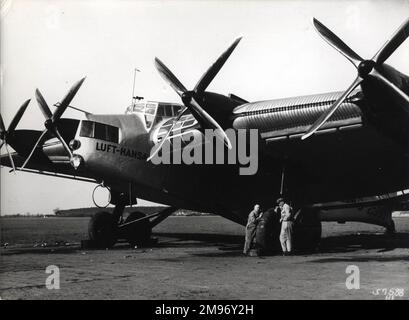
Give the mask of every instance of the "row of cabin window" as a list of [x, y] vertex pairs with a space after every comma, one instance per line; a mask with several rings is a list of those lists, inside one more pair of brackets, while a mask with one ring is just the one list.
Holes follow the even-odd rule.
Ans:
[[142, 112], [146, 114], [154, 115], [157, 107], [157, 116], [164, 117], [171, 117], [176, 116], [179, 112], [181, 108], [181, 106], [177, 105], [169, 105], [159, 104], [159, 106], [156, 105], [158, 104], [150, 103], [145, 104], [137, 104], [129, 107], [129, 111], [131, 111], [138, 112], [136, 111]]
[[157, 112], [157, 116], [166, 117], [173, 117], [179, 114], [179, 112], [181, 108], [181, 106], [177, 105], [159, 105]]
[[80, 134], [81, 137], [85, 137], [98, 139], [103, 140], [108, 142], [119, 143], [119, 128], [109, 125], [95, 122], [86, 120], [83, 120], [81, 125]]

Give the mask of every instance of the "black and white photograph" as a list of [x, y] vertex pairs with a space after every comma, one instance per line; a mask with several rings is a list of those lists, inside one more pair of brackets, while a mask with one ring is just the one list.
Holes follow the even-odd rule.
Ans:
[[409, 0], [254, 1], [178, 0], [1, 0], [0, 43], [0, 143], [1, 147], [0, 248], [0, 300], [141, 300], [150, 302], [148, 312], [154, 319], [184, 318], [209, 319], [215, 316], [259, 318], [258, 301], [302, 300], [409, 300], [409, 62]]

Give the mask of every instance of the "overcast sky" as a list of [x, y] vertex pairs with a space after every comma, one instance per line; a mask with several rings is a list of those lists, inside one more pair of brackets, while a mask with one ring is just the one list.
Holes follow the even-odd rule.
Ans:
[[[251, 101], [341, 90], [345, 89], [355, 77], [355, 70], [350, 63], [321, 39], [312, 27], [311, 19], [314, 15], [331, 29], [364, 58], [370, 58], [409, 15], [409, 1], [171, 1], [103, 1], [99, 0], [53, 1], [14, 0], [1, 2], [1, 113], [7, 126], [23, 101], [29, 98], [33, 99], [18, 128], [43, 129], [44, 119], [34, 99], [34, 90], [39, 87], [49, 104], [59, 102], [73, 82], [87, 75], [86, 80], [72, 103], [93, 113], [123, 113], [131, 100], [133, 73], [135, 67], [141, 70], [136, 79], [136, 94], [152, 100], [179, 102], [178, 97], [161, 79], [153, 65], [154, 56], [160, 57], [188, 88], [192, 88], [205, 70], [236, 37], [242, 35], [243, 39], [208, 90], [224, 94], [233, 93]], [[54, 208], [72, 208], [92, 205], [91, 194], [94, 185], [24, 173], [10, 174], [4, 167], [1, 171], [1, 215], [20, 213], [51, 213]], [[409, 40], [387, 62], [404, 73], [409, 74]], [[78, 117], [74, 111], [68, 111], [64, 117]]]

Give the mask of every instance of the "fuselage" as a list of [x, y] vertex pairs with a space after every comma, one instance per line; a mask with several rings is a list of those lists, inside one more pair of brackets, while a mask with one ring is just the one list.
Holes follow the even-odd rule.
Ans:
[[[373, 83], [357, 90], [346, 100], [324, 126], [312, 137], [304, 141], [300, 139], [321, 113], [328, 109], [339, 96], [340, 92], [246, 103], [242, 100], [206, 92], [202, 103], [210, 105], [207, 109], [226, 128], [248, 131], [252, 129], [258, 129], [257, 153], [250, 156], [257, 162], [257, 172], [251, 175], [241, 175], [239, 163], [228, 163], [228, 156], [224, 157], [224, 162], [216, 164], [154, 164], [147, 159], [152, 149], [170, 128], [174, 118], [183, 106], [178, 104], [149, 102], [129, 106], [125, 114], [101, 115], [86, 114], [82, 120], [62, 119], [59, 128], [66, 142], [77, 140], [73, 154], [82, 158], [82, 163], [74, 175], [83, 176], [108, 185], [114, 194], [125, 194], [131, 199], [140, 198], [176, 207], [212, 212], [242, 223], [255, 202], [270, 207], [275, 197], [284, 192], [297, 206], [374, 196], [409, 188], [409, 132], [408, 127], [409, 113], [405, 112], [402, 103], [377, 90], [377, 84]], [[49, 134], [41, 149], [32, 158], [43, 170], [52, 167], [57, 171], [72, 174], [72, 168], [60, 143]], [[17, 130], [10, 139], [10, 143], [20, 156], [25, 157], [41, 132], [35, 131]], [[180, 119], [169, 139], [174, 139], [178, 130], [179, 136], [188, 133], [201, 138], [202, 132], [199, 123], [188, 114]], [[409, 93], [409, 78], [388, 66], [391, 79], [405, 92]], [[245, 141], [247, 148], [251, 141]]]
[[[257, 128], [259, 132], [258, 169], [255, 175], [245, 176], [239, 175], [239, 165], [226, 163], [210, 165], [168, 165], [164, 164], [156, 165], [146, 161], [151, 149], [155, 144], [153, 137], [157, 137], [163, 126], [167, 126], [167, 121], [159, 121], [147, 128], [145, 115], [141, 113], [130, 113], [123, 115], [88, 115], [87, 120], [112, 126], [118, 128], [118, 142], [80, 135], [82, 121], [75, 136], [81, 143], [81, 147], [73, 152], [83, 157], [87, 169], [117, 192], [130, 193], [135, 197], [174, 206], [218, 213], [236, 221], [241, 220], [256, 201], [268, 205], [279, 194], [284, 183], [284, 191], [296, 204], [310, 204], [358, 198], [377, 195], [409, 188], [409, 174], [408, 155], [407, 136], [400, 140], [383, 134], [361, 111], [371, 107], [362, 90], [357, 90], [339, 109], [325, 126], [313, 138], [301, 142], [300, 137], [321, 113], [339, 97], [340, 92], [242, 104], [233, 110], [230, 124], [235, 130]], [[193, 122], [185, 129], [200, 135], [199, 127]], [[283, 180], [283, 167], [285, 172]]]

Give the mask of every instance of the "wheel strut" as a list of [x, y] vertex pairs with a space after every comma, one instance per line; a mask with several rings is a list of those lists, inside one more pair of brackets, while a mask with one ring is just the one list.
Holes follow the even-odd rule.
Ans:
[[112, 214], [113, 216], [114, 222], [115, 220], [118, 224], [121, 222], [123, 213], [128, 201], [127, 197], [122, 193], [121, 193], [118, 198], [117, 202]]

